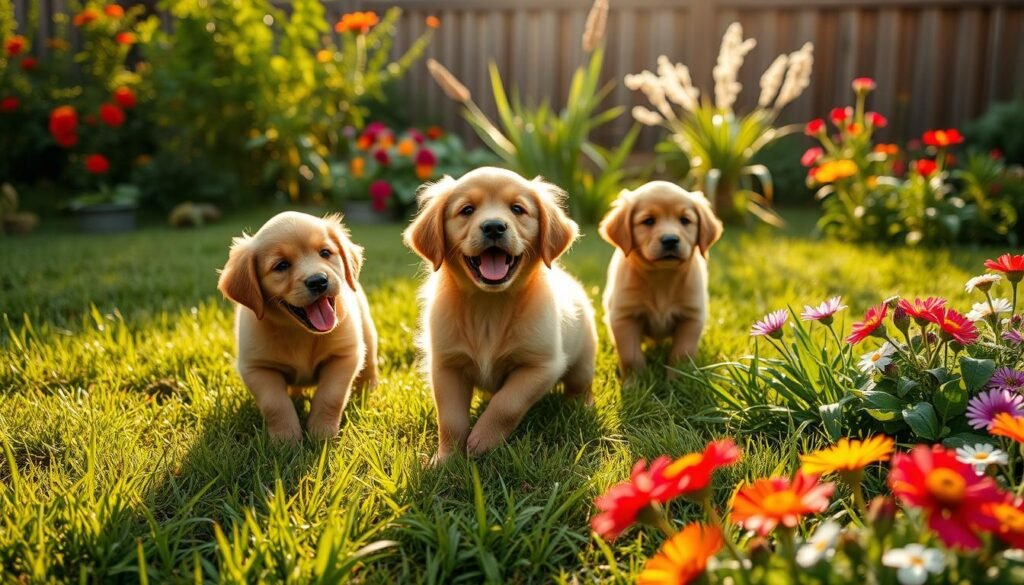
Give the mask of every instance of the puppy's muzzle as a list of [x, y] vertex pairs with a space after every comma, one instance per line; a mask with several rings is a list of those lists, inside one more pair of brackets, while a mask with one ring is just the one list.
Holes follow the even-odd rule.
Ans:
[[481, 223], [480, 228], [483, 233], [484, 237], [496, 241], [503, 238], [508, 228], [508, 226], [506, 222], [499, 220], [487, 220]]
[[326, 292], [329, 286], [329, 282], [327, 276], [321, 273], [320, 274], [316, 274], [309, 277], [304, 281], [306, 287], [312, 295], [317, 296], [321, 295]]
[[663, 251], [674, 251], [678, 250], [680, 239], [679, 235], [669, 234], [665, 234], [660, 239]]

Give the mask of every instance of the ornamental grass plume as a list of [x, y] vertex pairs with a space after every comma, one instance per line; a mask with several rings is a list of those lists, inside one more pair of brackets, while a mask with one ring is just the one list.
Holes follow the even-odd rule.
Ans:
[[471, 93], [449, 70], [440, 63], [431, 57], [427, 62], [427, 66], [429, 72], [447, 96], [454, 101], [464, 104], [470, 103], [471, 99]]
[[582, 39], [582, 47], [584, 51], [588, 53], [592, 52], [597, 48], [604, 38], [609, 9], [609, 5], [608, 0], [596, 0], [588, 14]]

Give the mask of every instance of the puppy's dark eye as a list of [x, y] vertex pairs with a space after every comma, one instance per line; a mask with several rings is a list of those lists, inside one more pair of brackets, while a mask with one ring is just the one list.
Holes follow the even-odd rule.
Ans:
[[273, 270], [277, 272], [282, 272], [289, 269], [291, 266], [290, 262], [285, 260], [281, 260], [273, 266]]
[[520, 205], [516, 204], [513, 204], [510, 209], [516, 215], [522, 215], [526, 213], [526, 211], [524, 207]]
[[332, 257], [332, 253], [330, 249], [325, 248], [320, 250], [319, 254], [321, 257], [326, 259]]
[[459, 214], [464, 216], [468, 216], [472, 215], [475, 210], [473, 206], [469, 205], [465, 205], [459, 212]]
[[680, 218], [680, 221], [682, 225], [687, 226], [685, 225], [690, 225], [693, 221], [689, 218], [684, 216]]
[[644, 219], [641, 223], [644, 225], [648, 226], [652, 226], [655, 224], [655, 220], [653, 217], [649, 217]]

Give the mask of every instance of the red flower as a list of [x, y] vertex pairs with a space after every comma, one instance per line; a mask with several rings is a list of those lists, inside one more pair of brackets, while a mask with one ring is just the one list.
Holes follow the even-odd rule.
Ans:
[[946, 300], [941, 298], [933, 297], [927, 297], [926, 299], [916, 298], [912, 302], [902, 298], [898, 303], [898, 307], [907, 313], [910, 317], [914, 318], [918, 325], [923, 325], [929, 322], [936, 323], [938, 320], [938, 314], [945, 308]]
[[90, 7], [85, 9], [73, 18], [73, 24], [78, 27], [84, 26], [93, 22], [99, 18], [100, 14], [95, 8]]
[[707, 489], [714, 471], [720, 467], [733, 464], [740, 459], [740, 452], [735, 442], [730, 439], [725, 439], [709, 443], [703, 452], [689, 454], [675, 460], [665, 469], [662, 475], [665, 481], [669, 482], [666, 491], [659, 493], [657, 499], [661, 502], [666, 502], [680, 495], [693, 494], [699, 494]]
[[868, 92], [874, 90], [876, 87], [876, 83], [872, 78], [866, 77], [861, 77], [853, 79], [852, 87], [855, 92]]
[[407, 132], [407, 136], [413, 140], [416, 144], [420, 145], [424, 143], [425, 139], [425, 135], [416, 129], [409, 129]]
[[867, 112], [865, 115], [866, 120], [872, 127], [877, 128], [882, 128], [886, 127], [888, 122], [886, 118], [882, 115], [876, 112]]
[[124, 9], [120, 5], [114, 4], [110, 4], [105, 7], [104, 11], [106, 15], [112, 18], [120, 18], [124, 16]]
[[806, 167], [810, 167], [816, 164], [819, 159], [824, 155], [823, 149], [819, 147], [812, 147], [807, 149], [800, 159], [801, 164]]
[[988, 269], [1006, 274], [1006, 278], [1012, 283], [1018, 283], [1024, 276], [1024, 254], [1012, 255], [1008, 253], [1000, 256], [995, 260], [987, 259], [983, 265]]
[[937, 165], [934, 161], [927, 159], [920, 159], [912, 163], [912, 168], [921, 176], [926, 178], [931, 176], [937, 169]]
[[979, 334], [975, 324], [960, 313], [952, 309], [947, 308], [939, 311], [936, 315], [936, 324], [941, 328], [941, 337], [952, 340], [962, 345], [970, 345], [977, 341]]
[[88, 172], [97, 175], [108, 173], [110, 166], [110, 164], [107, 158], [100, 154], [89, 154], [85, 160], [85, 167]]
[[125, 45], [131, 45], [136, 43], [137, 39], [136, 34], [129, 32], [121, 32], [116, 35], [115, 39], [118, 44]]
[[946, 147], [964, 142], [964, 137], [955, 129], [949, 129], [945, 130], [931, 130], [924, 133], [922, 138], [925, 145], [937, 147]]
[[0, 112], [4, 112], [6, 113], [15, 111], [20, 107], [20, 101], [17, 97], [9, 96], [3, 98], [0, 102]]
[[22, 59], [20, 66], [24, 71], [29, 72], [36, 70], [38, 67], [38, 60], [33, 57], [27, 56]]
[[56, 107], [51, 113], [49, 121], [49, 129], [52, 135], [56, 137], [62, 135], [72, 134], [76, 131], [78, 121], [77, 114], [74, 108], [66, 105]]
[[78, 136], [76, 132], [72, 132], [67, 134], [55, 135], [54, 137], [55, 141], [60, 147], [65, 148], [71, 148], [77, 144], [78, 140]]
[[988, 477], [978, 477], [970, 465], [957, 461], [955, 454], [938, 445], [931, 447], [919, 445], [909, 453], [895, 453], [888, 480], [891, 491], [906, 505], [922, 509], [926, 516], [931, 529], [935, 531], [946, 546], [975, 549], [980, 546], [979, 531], [990, 531], [996, 527], [991, 518], [981, 513], [985, 505], [1001, 502], [1004, 498], [994, 481]]
[[387, 208], [387, 203], [393, 192], [392, 186], [387, 182], [383, 180], [376, 180], [369, 187], [369, 192], [371, 196], [372, 204], [373, 209], [379, 212], [384, 212]]
[[27, 41], [25, 37], [21, 35], [15, 35], [6, 41], [6, 52], [9, 57], [13, 57], [22, 53], [25, 49], [27, 45]]
[[416, 156], [416, 165], [433, 166], [438, 162], [435, 154], [427, 148], [421, 148]]
[[831, 111], [829, 116], [833, 123], [838, 127], [842, 127], [847, 119], [851, 118], [853, 113], [852, 108], [847, 107], [845, 108], [833, 108]]
[[114, 104], [109, 103], [105, 103], [100, 106], [99, 112], [99, 116], [102, 122], [113, 128], [120, 127], [125, 121], [126, 117], [124, 112], [121, 108]]
[[382, 165], [388, 165], [390, 159], [387, 151], [383, 149], [376, 149], [373, 154], [374, 158]]
[[120, 87], [114, 90], [113, 95], [114, 100], [124, 109], [133, 109], [137, 103], [137, 99], [135, 94], [129, 87]]
[[427, 128], [425, 132], [428, 139], [432, 140], [436, 140], [440, 138], [444, 135], [443, 129], [439, 126], [434, 125]]
[[366, 12], [357, 12], [344, 14], [335, 26], [335, 32], [342, 33], [352, 31], [364, 35], [368, 33], [370, 29], [378, 23], [379, 19], [375, 12], [368, 11]]
[[671, 461], [666, 457], [658, 457], [647, 469], [644, 460], [637, 461], [631, 472], [630, 480], [614, 485], [594, 501], [595, 507], [601, 512], [591, 519], [592, 529], [600, 536], [608, 540], [613, 540], [636, 521], [639, 514], [656, 500], [655, 494], [663, 492], [667, 486], [662, 473]]
[[1008, 497], [1006, 501], [994, 504], [987, 504], [982, 507], [982, 512], [986, 518], [990, 518], [994, 525], [993, 530], [999, 538], [1012, 548], [1019, 549], [1024, 549], [1024, 503], [1014, 501]]
[[778, 477], [757, 480], [751, 484], [740, 487], [734, 497], [732, 507], [732, 520], [745, 528], [757, 532], [760, 536], [765, 536], [774, 530], [780, 524], [787, 528], [795, 528], [804, 515], [822, 512], [827, 509], [830, 498], [834, 491], [834, 484], [828, 483], [822, 484], [817, 481], [820, 476], [798, 472], [792, 481], [786, 478]]
[[875, 333], [879, 328], [883, 328], [881, 333], [884, 333], [883, 323], [887, 313], [887, 306], [883, 303], [869, 308], [866, 313], [863, 321], [853, 324], [851, 334], [846, 338], [846, 342], [850, 344], [857, 344]]
[[805, 134], [809, 136], [815, 136], [819, 134], [824, 131], [825, 125], [824, 120], [820, 118], [816, 118], [808, 122], [805, 127]]

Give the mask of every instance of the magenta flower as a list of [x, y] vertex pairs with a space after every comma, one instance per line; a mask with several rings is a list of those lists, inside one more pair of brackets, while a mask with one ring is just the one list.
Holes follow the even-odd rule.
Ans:
[[750, 333], [751, 336], [767, 336], [778, 339], [782, 337], [782, 328], [787, 321], [789, 314], [787, 310], [779, 310], [770, 313], [754, 324]]
[[801, 319], [807, 321], [811, 320], [818, 321], [826, 325], [831, 324], [834, 314], [848, 307], [841, 303], [841, 296], [835, 296], [823, 302], [816, 307], [805, 305], [804, 311], [801, 314]]
[[1018, 345], [1024, 344], [1024, 336], [1020, 331], [1016, 330], [1008, 330], [1001, 335], [1003, 339], [1012, 343]]
[[369, 187], [369, 191], [372, 203], [372, 208], [378, 212], [383, 212], [387, 210], [389, 200], [393, 192], [392, 186], [387, 182], [383, 180], [376, 180]]
[[968, 418], [968, 423], [974, 428], [978, 429], [991, 427], [997, 414], [1008, 413], [1012, 416], [1019, 416], [1024, 414], [1024, 397], [1002, 389], [991, 389], [977, 395], [968, 402], [966, 414]]
[[1024, 388], [1024, 372], [1005, 367], [1001, 367], [996, 370], [987, 385], [989, 389], [1020, 393]]

